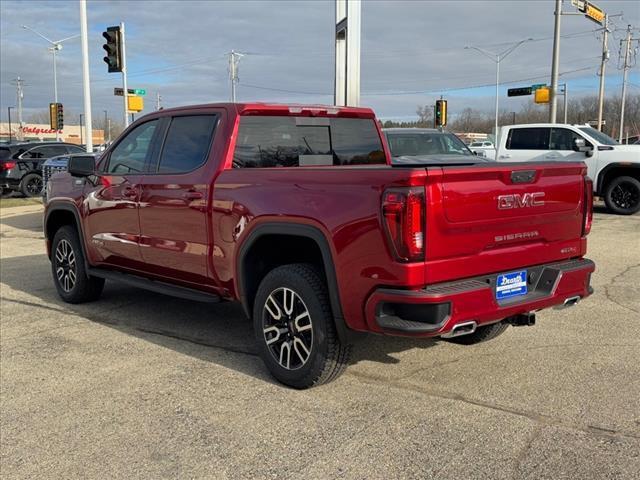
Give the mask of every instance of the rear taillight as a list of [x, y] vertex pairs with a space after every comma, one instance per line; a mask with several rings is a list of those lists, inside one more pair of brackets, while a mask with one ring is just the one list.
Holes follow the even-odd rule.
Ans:
[[16, 166], [16, 162], [2, 162], [4, 163], [0, 163], [0, 170], [10, 170]]
[[586, 236], [590, 233], [593, 217], [593, 181], [588, 176], [584, 176], [584, 196], [583, 223], [582, 236]]
[[392, 251], [396, 259], [405, 262], [419, 261], [424, 260], [425, 242], [425, 203], [424, 188], [403, 188], [391, 189], [384, 192], [382, 202], [382, 211], [384, 227]]

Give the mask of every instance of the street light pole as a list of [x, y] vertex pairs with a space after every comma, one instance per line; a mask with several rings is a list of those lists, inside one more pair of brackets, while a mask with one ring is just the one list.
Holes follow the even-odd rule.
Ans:
[[[57, 41], [53, 41], [34, 29], [26, 25], [23, 25], [22, 28], [31, 31], [45, 40], [51, 44], [51, 47], [48, 49], [52, 52], [53, 62], [53, 70], [54, 92], [54, 102], [58, 103], [57, 71], [56, 59], [57, 55], [57, 51], [61, 51], [63, 42], [80, 36], [79, 34], [74, 35], [66, 38], [61, 39]], [[55, 133], [57, 142], [59, 139], [59, 133], [57, 129]]]
[[496, 82], [495, 105], [495, 126], [494, 124], [495, 131], [494, 133], [497, 138], [499, 122], [499, 93], [500, 63], [517, 48], [524, 43], [534, 40], [530, 38], [515, 43], [500, 53], [494, 53], [475, 46], [465, 46], [465, 49], [472, 49], [479, 52], [496, 63]]

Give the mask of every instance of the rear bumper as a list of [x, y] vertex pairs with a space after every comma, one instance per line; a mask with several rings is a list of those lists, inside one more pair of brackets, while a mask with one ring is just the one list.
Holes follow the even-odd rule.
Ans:
[[456, 324], [473, 321], [478, 325], [493, 323], [512, 316], [556, 306], [572, 305], [591, 294], [590, 278], [595, 269], [595, 263], [587, 259], [579, 259], [528, 267], [528, 294], [504, 300], [496, 300], [495, 289], [497, 274], [484, 275], [469, 279], [432, 285], [420, 290], [405, 290], [381, 288], [373, 292], [366, 303], [365, 310], [367, 322], [371, 331], [385, 334], [432, 337], [447, 334]]

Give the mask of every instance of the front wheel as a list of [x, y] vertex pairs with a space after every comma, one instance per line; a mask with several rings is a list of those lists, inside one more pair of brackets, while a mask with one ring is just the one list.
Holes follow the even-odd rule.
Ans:
[[77, 232], [72, 226], [67, 225], [60, 228], [55, 234], [52, 244], [51, 265], [54, 283], [60, 297], [67, 303], [81, 303], [96, 300], [101, 295], [104, 285], [105, 279], [89, 276], [86, 271], [84, 258]]
[[614, 213], [624, 215], [630, 215], [640, 211], [640, 181], [632, 177], [626, 176], [614, 178], [608, 185], [605, 192], [605, 202], [608, 208]]
[[267, 274], [259, 286], [255, 299], [253, 316], [255, 336], [261, 357], [272, 375], [281, 382], [294, 388], [303, 389], [329, 382], [339, 376], [347, 366], [351, 347], [342, 343], [337, 335], [325, 282], [320, 273], [310, 264], [292, 264], [276, 268]]

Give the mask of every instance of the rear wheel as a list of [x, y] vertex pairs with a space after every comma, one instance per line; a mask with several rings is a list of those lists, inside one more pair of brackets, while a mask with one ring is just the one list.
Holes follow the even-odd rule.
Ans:
[[495, 338], [506, 331], [509, 325], [505, 321], [478, 327], [473, 333], [447, 339], [449, 342], [466, 345], [470, 345], [487, 341]]
[[268, 273], [259, 286], [254, 305], [254, 322], [255, 336], [262, 359], [273, 376], [282, 383], [295, 388], [303, 389], [329, 382], [341, 374], [347, 366], [351, 347], [340, 342], [337, 335], [326, 286], [321, 274], [310, 264], [292, 264], [279, 267]]
[[632, 177], [626, 176], [622, 176], [613, 179], [608, 185], [605, 192], [605, 202], [608, 208], [614, 213], [624, 215], [630, 215], [640, 211], [640, 181]]
[[72, 226], [67, 225], [60, 228], [55, 235], [52, 243], [51, 264], [54, 283], [60, 297], [67, 303], [82, 303], [98, 299], [102, 292], [104, 285], [104, 279], [90, 276], [86, 272], [84, 258], [77, 232]]
[[42, 195], [43, 187], [43, 181], [42, 176], [35, 173], [30, 173], [23, 178], [20, 185], [21, 192], [27, 197], [36, 197]]

